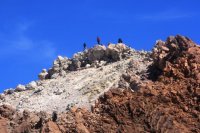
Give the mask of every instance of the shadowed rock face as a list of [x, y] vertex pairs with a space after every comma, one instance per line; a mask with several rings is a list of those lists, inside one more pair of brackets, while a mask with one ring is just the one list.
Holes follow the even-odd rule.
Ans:
[[[25, 111], [19, 114], [16, 110], [9, 106], [0, 106], [0, 112], [1, 116], [0, 121], [0, 132], [52, 132], [78, 132], [82, 133], [97, 132], [167, 132], [186, 133], [193, 132], [197, 133], [200, 132], [200, 84], [199, 80], [200, 60], [200, 47], [186, 37], [180, 36], [176, 36], [174, 37], [169, 37], [166, 42], [158, 41], [152, 52], [153, 63], [149, 68], [150, 76], [149, 80], [138, 80], [134, 75], [132, 66], [127, 72], [127, 74], [122, 76], [122, 84], [127, 83], [132, 87], [125, 89], [119, 88], [111, 89], [101, 96], [92, 108], [91, 112], [83, 108], [77, 108], [75, 107], [71, 108], [69, 112], [59, 113], [56, 120], [50, 115], [43, 112], [38, 113], [34, 112]], [[133, 88], [137, 88], [137, 91], [131, 92]]]

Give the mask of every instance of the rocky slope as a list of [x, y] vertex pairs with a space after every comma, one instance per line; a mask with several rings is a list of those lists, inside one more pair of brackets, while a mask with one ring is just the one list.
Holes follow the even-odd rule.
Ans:
[[[58, 132], [78, 132], [82, 133], [99, 132], [179, 132], [200, 132], [200, 47], [188, 38], [178, 35], [176, 36], [167, 38], [166, 42], [158, 41], [153, 49], [151, 54], [147, 52], [135, 51], [122, 44], [112, 45], [107, 48], [103, 46], [97, 46], [87, 51], [75, 55], [73, 59], [62, 58], [60, 57], [55, 61], [53, 67], [47, 71], [45, 69], [39, 76], [41, 80], [37, 81], [34, 87], [34, 83], [24, 86], [26, 87], [19, 86], [13, 91], [8, 91], [1, 95], [0, 120], [0, 132], [49, 132], [53, 133]], [[74, 105], [68, 106], [72, 100]], [[23, 101], [27, 95], [28, 95], [27, 101]], [[81, 96], [84, 97], [82, 101], [80, 100]], [[79, 102], [74, 102], [74, 98]]]
[[98, 97], [111, 88], [118, 88], [121, 80], [121, 75], [126, 72], [126, 70], [134, 64], [137, 64], [137, 68], [135, 68], [135, 73], [141, 73], [145, 71], [147, 67], [150, 62], [145, 54], [135, 51], [129, 48], [123, 44], [116, 44], [118, 45], [111, 44], [106, 48], [105, 46], [97, 45], [95, 47], [80, 53], [75, 54], [73, 58], [69, 59], [65, 57], [58, 56], [58, 59], [55, 60], [52, 67], [48, 70], [43, 70], [39, 75], [40, 81], [34, 81], [29, 84], [25, 86], [19, 85], [14, 89], [10, 89], [5, 91], [5, 93], [1, 95], [2, 99], [0, 102], [2, 104], [10, 105], [20, 111], [26, 109], [30, 111], [45, 111], [51, 114], [53, 111], [62, 112], [69, 110], [73, 106], [81, 107], [85, 107], [90, 111], [91, 106], [98, 98]]

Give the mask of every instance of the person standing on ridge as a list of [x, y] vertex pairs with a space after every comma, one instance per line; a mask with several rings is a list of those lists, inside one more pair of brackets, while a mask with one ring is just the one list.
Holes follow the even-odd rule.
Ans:
[[101, 41], [99, 37], [97, 37], [97, 42], [100, 46], [101, 45], [100, 41]]
[[86, 43], [83, 44], [84, 50], [85, 51], [87, 47]]
[[120, 37], [118, 40], [118, 43], [123, 43], [122, 39]]

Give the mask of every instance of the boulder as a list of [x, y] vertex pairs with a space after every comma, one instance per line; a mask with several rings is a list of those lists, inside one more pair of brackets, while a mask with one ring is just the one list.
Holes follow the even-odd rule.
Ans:
[[85, 64], [87, 65], [84, 67], [89, 68], [92, 66], [90, 64]]
[[0, 94], [0, 100], [4, 100], [5, 98], [5, 94]]
[[121, 52], [125, 52], [124, 51], [128, 50], [128, 49], [126, 45], [122, 43], [119, 43], [114, 46]]
[[60, 66], [58, 62], [56, 61], [54, 61], [53, 68], [52, 69], [54, 73], [57, 72], [59, 72], [60, 68]]
[[58, 56], [57, 58], [61, 63], [64, 59], [64, 57], [60, 56]]
[[96, 60], [100, 60], [104, 58], [106, 53], [106, 48], [103, 44], [103, 46], [101, 45], [97, 45], [93, 48], [88, 50], [88, 58], [90, 62], [92, 62]]
[[27, 86], [26, 84], [26, 89], [29, 90], [35, 89], [37, 87], [37, 83], [34, 81], [30, 82]]
[[116, 61], [117, 61], [121, 59], [121, 54], [118, 49], [117, 50], [114, 44], [110, 44], [107, 49], [106, 52], [106, 53], [109, 58], [109, 60], [113, 61], [111, 60]]
[[104, 66], [107, 62], [102, 60], [103, 61], [99, 61], [97, 64], [97, 68]]
[[56, 60], [54, 61], [52, 69], [54, 74], [55, 73], [56, 73], [60, 71], [61, 70], [67, 70], [67, 69], [69, 65], [69, 59], [66, 57], [58, 56]]
[[95, 60], [97, 61], [94, 61], [91, 65], [91, 67], [95, 67], [95, 68], [99, 66], [99, 61]]
[[13, 94], [14, 93], [14, 89], [10, 88], [11, 89], [6, 89], [4, 92], [4, 94]]
[[61, 76], [65, 76], [66, 75], [66, 71], [62, 70], [61, 70], [59, 74]]
[[77, 59], [73, 59], [71, 60], [72, 62], [69, 66], [68, 70], [73, 71], [78, 70], [81, 66], [81, 62]]
[[48, 77], [48, 73], [46, 69], [43, 69], [42, 71], [38, 76], [40, 80], [44, 80]]
[[15, 91], [18, 92], [25, 91], [26, 89], [27, 88], [23, 85], [20, 84], [16, 87]]
[[80, 52], [76, 53], [73, 55], [73, 59], [84, 60], [86, 58], [87, 54], [87, 52], [85, 50], [84, 52]]
[[108, 58], [109, 61], [118, 61], [122, 59], [122, 57], [123, 53], [129, 50], [130, 50], [125, 44], [119, 43], [118, 44], [114, 45], [116, 44], [110, 44], [106, 50], [106, 54]]
[[59, 73], [53, 73], [55, 74], [51, 75], [51, 79], [55, 79], [59, 77]]

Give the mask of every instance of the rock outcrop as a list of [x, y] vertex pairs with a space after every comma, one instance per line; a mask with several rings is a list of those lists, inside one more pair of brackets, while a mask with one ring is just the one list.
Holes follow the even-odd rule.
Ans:
[[[39, 76], [40, 80], [36, 81], [33, 81], [26, 85], [20, 85], [15, 89], [9, 89], [5, 91], [4, 95], [1, 96], [2, 101], [0, 101], [0, 105], [5, 104], [11, 105], [19, 111], [26, 109], [30, 111], [45, 111], [49, 113], [56, 111], [60, 113], [64, 111], [70, 110], [70, 108], [74, 106], [81, 107], [86, 107], [89, 111], [91, 107], [98, 98], [98, 97], [111, 88], [121, 87], [123, 89], [131, 89], [136, 90], [136, 87], [134, 87], [134, 83], [140, 80], [139, 76], [147, 71], [147, 66], [151, 65], [151, 60], [147, 60], [149, 56], [148, 52], [144, 54], [127, 47], [123, 44], [110, 44], [107, 49], [105, 46], [97, 45], [95, 47], [85, 51], [74, 54], [72, 59], [65, 57], [60, 56], [53, 62], [53, 66], [49, 70], [43, 69]], [[137, 76], [138, 78], [129, 84], [129, 81], [125, 81], [122, 77], [123, 74], [127, 74], [130, 67], [132, 69], [133, 76]]]
[[66, 73], [73, 71], [78, 71], [76, 70], [84, 69], [90, 67], [99, 67], [103, 65], [105, 65], [109, 63], [119, 61], [125, 58], [129, 58], [130, 57], [134, 54], [134, 50], [125, 45], [125, 44], [120, 43], [118, 44], [111, 44], [107, 47], [103, 45], [96, 45], [92, 48], [84, 51], [85, 52], [81, 52], [74, 54], [73, 58], [71, 59], [65, 57], [59, 56], [58, 57], [54, 62], [53, 65], [53, 67], [48, 70], [48, 73], [45, 69], [39, 74], [38, 78], [42, 80], [45, 79], [54, 79], [60, 76], [62, 76], [66, 75]]
[[106, 47], [101, 45], [96, 45], [93, 49], [89, 49], [88, 52], [88, 61], [91, 62], [102, 60], [105, 60], [106, 51]]
[[[198, 84], [199, 83], [200, 77], [200, 47], [196, 44], [190, 39], [189, 38], [178, 35], [174, 37], [173, 36], [169, 37], [166, 42], [158, 41], [156, 45], [153, 50], [152, 57], [154, 60], [153, 68], [153, 72], [158, 72], [156, 73], [162, 72], [159, 74], [163, 73], [163, 75], [170, 77], [183, 78], [192, 77], [197, 80]], [[159, 76], [157, 74], [153, 73], [151, 73], [155, 76]]]

